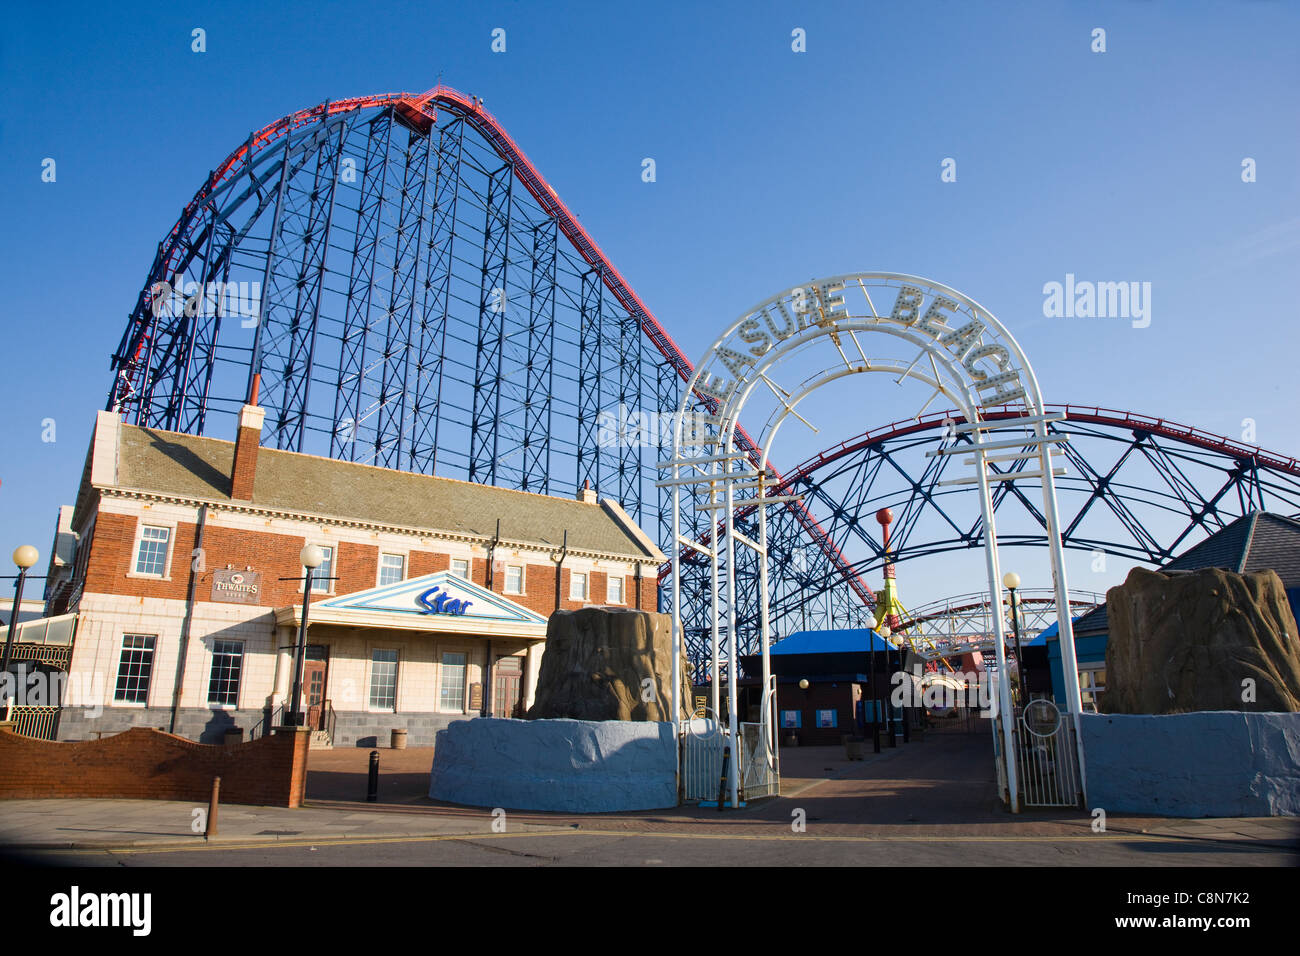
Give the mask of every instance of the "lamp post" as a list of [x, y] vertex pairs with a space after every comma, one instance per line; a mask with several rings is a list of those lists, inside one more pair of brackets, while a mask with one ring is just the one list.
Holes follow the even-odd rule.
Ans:
[[876, 665], [875, 648], [875, 633], [878, 622], [875, 617], [871, 615], [866, 621], [868, 632], [869, 670], [869, 690], [871, 703], [873, 747], [874, 753], [880, 753], [880, 737], [879, 704], [876, 693], [875, 682]]
[[1009, 572], [1004, 575], [1003, 582], [1010, 592], [1010, 597], [1015, 654], [1020, 685], [1019, 700], [1022, 707], [1027, 697], [1026, 678], [1021, 651], [1020, 635], [1019, 631], [1017, 597], [1016, 593], [1022, 583], [1019, 575], [1014, 572]]
[[[25, 580], [28, 571], [40, 559], [37, 549], [29, 545], [18, 546], [13, 553], [12, 558], [19, 571], [16, 583], [16, 591], [8, 627], [2, 662], [0, 666], [0, 674], [7, 674], [11, 658], [17, 622], [20, 611]], [[5, 714], [7, 719], [9, 708], [8, 686], [6, 683], [4, 696]]]
[[[892, 629], [888, 623], [884, 623], [878, 628], [877, 632], [887, 644], [886, 657], [886, 665], [887, 671], [891, 666], [891, 654], [892, 646], [889, 641], [892, 634]], [[889, 746], [896, 747], [894, 707], [891, 699], [890, 706], [887, 710], [888, 717], [887, 724]]]
[[296, 727], [301, 724], [301, 702], [302, 684], [305, 661], [305, 639], [312, 588], [312, 573], [324, 561], [324, 554], [320, 547], [313, 544], [309, 544], [300, 551], [300, 563], [305, 568], [303, 608], [299, 626], [295, 657], [294, 678], [289, 725]]

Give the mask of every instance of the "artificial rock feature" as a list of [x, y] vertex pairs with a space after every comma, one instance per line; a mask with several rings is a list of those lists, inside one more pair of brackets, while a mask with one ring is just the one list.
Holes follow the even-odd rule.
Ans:
[[[1163, 572], [1134, 568], [1123, 584], [1107, 591], [1107, 612], [1110, 625], [1106, 657], [1107, 685], [1099, 706], [1104, 712], [1116, 714], [1164, 714], [1194, 711], [1300, 712], [1300, 636], [1280, 578], [1271, 570], [1244, 574], [1213, 568], [1187, 572]], [[1243, 682], [1249, 677], [1254, 683], [1253, 700], [1244, 700]]]
[[[549, 618], [545, 652], [542, 657], [533, 707], [526, 713], [529, 720], [566, 718], [587, 721], [672, 721], [674, 717], [663, 703], [671, 699], [671, 616], [659, 613], [604, 607], [587, 607], [575, 611], [557, 610]], [[684, 650], [680, 659], [681, 679], [681, 717], [690, 716], [690, 685]]]

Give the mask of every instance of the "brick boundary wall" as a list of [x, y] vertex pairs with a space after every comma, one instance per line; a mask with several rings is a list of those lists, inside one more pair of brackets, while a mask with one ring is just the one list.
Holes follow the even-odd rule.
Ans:
[[300, 806], [305, 792], [309, 731], [286, 728], [258, 740], [228, 746], [203, 744], [150, 728], [133, 728], [97, 741], [55, 742], [19, 735], [9, 726], [0, 725], [0, 798], [109, 798], [191, 800], [205, 805], [210, 797], [213, 778], [220, 776], [220, 802], [294, 808]]

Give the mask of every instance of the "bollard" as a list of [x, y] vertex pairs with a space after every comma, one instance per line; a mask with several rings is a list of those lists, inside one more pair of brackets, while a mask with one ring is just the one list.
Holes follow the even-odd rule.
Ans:
[[379, 752], [373, 749], [370, 754], [369, 768], [367, 802], [376, 802], [378, 793], [379, 765]]
[[205, 840], [217, 835], [217, 821], [219, 798], [220, 776], [213, 777], [213, 781], [204, 835]]
[[731, 756], [731, 749], [729, 745], [724, 747], [724, 751], [718, 799], [718, 811], [722, 812], [725, 806], [727, 794], [729, 771], [729, 767]]

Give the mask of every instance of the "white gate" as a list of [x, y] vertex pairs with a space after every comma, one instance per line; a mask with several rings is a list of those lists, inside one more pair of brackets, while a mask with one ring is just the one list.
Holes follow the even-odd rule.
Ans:
[[[683, 801], [717, 801], [722, 781], [724, 750], [729, 744], [729, 736], [717, 720], [696, 718], [684, 722], [681, 740], [681, 787]], [[740, 747], [738, 756], [733, 750], [733, 759], [739, 759], [740, 798], [744, 800], [779, 795], [779, 766], [768, 735], [762, 723], [741, 723], [739, 730]]]
[[742, 800], [779, 795], [779, 778], [768, 736], [764, 731], [763, 723], [740, 723], [741, 755], [741, 765], [740, 792]]
[[683, 722], [684, 729], [681, 735], [681, 778], [682, 800], [687, 801], [712, 801], [717, 799], [721, 777], [726, 736], [717, 720], [695, 718]]
[[1076, 742], [1072, 722], [1063, 716], [1053, 702], [1044, 699], [1030, 701], [1016, 719], [1017, 764], [1024, 803], [1030, 806], [1082, 806]]

